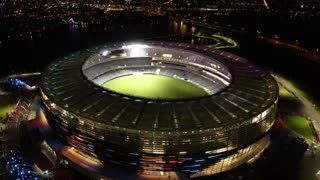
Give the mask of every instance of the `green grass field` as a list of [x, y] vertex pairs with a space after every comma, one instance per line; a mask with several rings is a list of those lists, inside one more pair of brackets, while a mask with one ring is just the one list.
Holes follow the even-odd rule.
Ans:
[[289, 92], [284, 88], [280, 85], [279, 86], [279, 95], [282, 99], [283, 98], [295, 99], [295, 96]]
[[14, 108], [15, 104], [15, 100], [11, 96], [3, 95], [5, 96], [0, 96], [0, 121], [5, 118], [7, 113], [10, 113], [13, 108]]
[[303, 117], [299, 116], [286, 115], [283, 120], [287, 127], [303, 137], [312, 141], [314, 140], [314, 136], [312, 134], [311, 127], [310, 129], [308, 120]]
[[199, 87], [193, 84], [183, 80], [177, 79], [170, 77], [159, 75], [151, 75], [135, 75], [125, 76], [113, 79], [102, 84], [103, 87], [109, 90], [123, 94], [133, 96], [151, 99], [167, 99], [174, 100], [190, 98], [201, 97], [208, 95], [206, 91]]

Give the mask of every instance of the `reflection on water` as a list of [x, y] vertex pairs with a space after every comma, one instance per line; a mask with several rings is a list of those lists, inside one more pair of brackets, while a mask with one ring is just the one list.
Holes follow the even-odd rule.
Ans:
[[196, 27], [192, 26], [191, 27], [191, 32], [194, 34], [196, 31]]
[[238, 43], [232, 39], [226, 36], [222, 35], [221, 36], [222, 32], [217, 30], [206, 30], [202, 28], [196, 28], [195, 26], [187, 24], [181, 21], [179, 22], [175, 21], [171, 21], [169, 25], [169, 32], [173, 33], [174, 34], [178, 34], [181, 36], [173, 38], [171, 36], [169, 40], [174, 41], [189, 43], [199, 45], [204, 45], [211, 48], [215, 48], [219, 49], [226, 48], [234, 48], [238, 47]]
[[169, 27], [169, 31], [173, 32], [174, 33], [194, 33], [196, 32], [196, 28], [194, 26], [190, 26], [186, 25], [183, 21], [178, 22], [176, 21], [171, 21]]

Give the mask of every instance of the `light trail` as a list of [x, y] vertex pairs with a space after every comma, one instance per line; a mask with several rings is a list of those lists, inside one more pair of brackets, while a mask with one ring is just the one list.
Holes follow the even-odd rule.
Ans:
[[163, 5], [169, 4], [173, 1], [171, 0], [169, 0], [165, 2], [164, 1]]
[[263, 0], [264, 4], [267, 9], [269, 9], [269, 5], [267, 4], [266, 0]]

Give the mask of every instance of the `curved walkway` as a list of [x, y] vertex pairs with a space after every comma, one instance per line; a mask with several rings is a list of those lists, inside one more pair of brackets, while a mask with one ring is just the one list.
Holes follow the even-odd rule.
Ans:
[[[315, 132], [315, 136], [317, 136], [320, 131], [320, 115], [317, 111], [314, 104], [304, 96], [302, 92], [290, 83], [285, 79], [277, 75], [273, 74], [273, 76], [280, 85], [284, 87], [287, 91], [294, 95], [304, 106], [305, 107], [304, 112], [306, 116], [307, 114], [307, 119], [311, 121]], [[317, 138], [318, 137], [314, 138], [317, 139]]]

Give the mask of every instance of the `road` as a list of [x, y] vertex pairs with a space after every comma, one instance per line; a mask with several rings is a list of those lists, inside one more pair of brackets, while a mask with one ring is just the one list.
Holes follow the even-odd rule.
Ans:
[[288, 43], [283, 41], [281, 41], [277, 39], [266, 37], [259, 35], [257, 37], [258, 40], [266, 42], [278, 47], [282, 47], [286, 48], [294, 53], [298, 55], [300, 55], [315, 62], [320, 63], [320, 56], [317, 54], [300, 46], [293, 44]]

